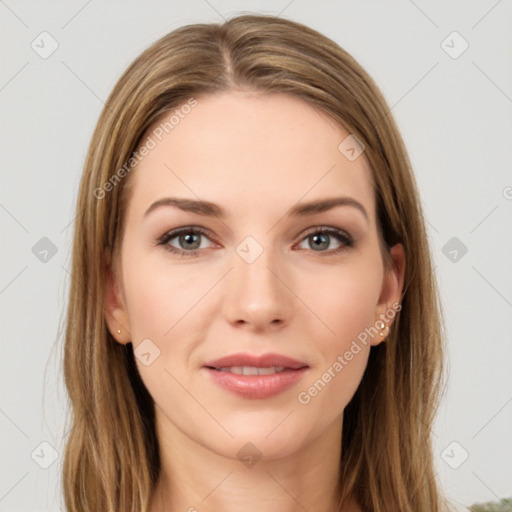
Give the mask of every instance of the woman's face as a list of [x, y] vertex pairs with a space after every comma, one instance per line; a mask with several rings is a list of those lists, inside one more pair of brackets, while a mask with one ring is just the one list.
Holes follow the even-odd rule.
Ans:
[[[379, 246], [374, 195], [369, 164], [342, 128], [307, 103], [286, 95], [261, 95], [235, 92], [197, 98], [197, 105], [183, 110], [164, 128], [157, 122], [144, 141], [150, 149], [128, 179], [132, 180], [119, 266], [107, 298], [110, 330], [121, 344], [132, 341], [141, 378], [155, 401], [159, 434], [169, 439], [178, 435], [214, 452], [235, 459], [241, 447], [271, 460], [292, 454], [327, 432], [340, 432], [343, 410], [357, 389], [366, 366], [370, 348], [382, 341], [375, 323], [384, 315], [390, 325], [395, 312], [392, 304], [400, 299], [403, 274], [403, 255], [401, 245], [391, 251], [398, 267], [385, 270]], [[320, 201], [346, 198], [325, 208]]]

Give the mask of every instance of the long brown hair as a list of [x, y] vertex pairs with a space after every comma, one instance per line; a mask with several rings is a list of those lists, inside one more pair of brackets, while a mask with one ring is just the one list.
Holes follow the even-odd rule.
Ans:
[[139, 512], [147, 509], [160, 471], [159, 448], [155, 430], [154, 403], [138, 375], [131, 344], [124, 346], [116, 342], [107, 329], [103, 300], [108, 264], [118, 257], [131, 168], [126, 166], [156, 120], [194, 98], [238, 88], [262, 92], [291, 94], [319, 108], [366, 145], [365, 154], [372, 168], [379, 226], [387, 249], [400, 241], [406, 250], [405, 279], [402, 307], [386, 342], [371, 349], [367, 368], [357, 391], [344, 411], [339, 510], [349, 496], [354, 496], [365, 511], [435, 512], [443, 509], [444, 502], [436, 480], [431, 441], [433, 420], [443, 387], [443, 320], [420, 200], [407, 152], [389, 109], [377, 86], [359, 64], [333, 41], [307, 27], [291, 21], [259, 15], [243, 15], [221, 24], [197, 24], [179, 28], [154, 43], [129, 66], [114, 88], [103, 109], [92, 138], [85, 163], [77, 203], [69, 299], [64, 348], [64, 373], [72, 414], [63, 467], [63, 483], [66, 505], [69, 512]]

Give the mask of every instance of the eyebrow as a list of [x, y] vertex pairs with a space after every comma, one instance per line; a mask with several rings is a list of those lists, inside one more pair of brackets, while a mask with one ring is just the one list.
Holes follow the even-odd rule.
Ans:
[[[362, 204], [352, 197], [343, 196], [323, 199], [294, 205], [284, 216], [296, 216], [303, 217], [312, 216], [332, 209], [339, 206], [350, 206], [355, 208], [362, 213], [367, 220], [370, 220], [367, 211]], [[161, 207], [175, 207], [185, 211], [194, 213], [199, 215], [215, 217], [222, 219], [226, 218], [226, 212], [218, 205], [208, 201], [167, 197], [158, 200], [151, 204], [143, 216], [149, 215], [153, 211]]]

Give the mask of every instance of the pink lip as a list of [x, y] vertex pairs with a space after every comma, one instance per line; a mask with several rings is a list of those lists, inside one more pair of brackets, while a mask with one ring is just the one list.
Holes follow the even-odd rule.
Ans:
[[[208, 373], [214, 382], [220, 386], [244, 398], [257, 399], [269, 398], [278, 394], [291, 387], [298, 382], [309, 368], [307, 364], [282, 355], [269, 353], [259, 356], [255, 356], [248, 354], [236, 354], [208, 362], [203, 366], [202, 370]], [[220, 372], [214, 368], [233, 367], [234, 366], [248, 366], [260, 368], [267, 367], [285, 367], [284, 371], [269, 375], [243, 375], [226, 372]]]
[[217, 368], [239, 366], [248, 366], [260, 368], [273, 366], [289, 368], [290, 369], [298, 369], [309, 366], [306, 363], [281, 355], [273, 353], [269, 353], [257, 356], [241, 353], [239, 354], [235, 354], [211, 361], [204, 364], [205, 367]]

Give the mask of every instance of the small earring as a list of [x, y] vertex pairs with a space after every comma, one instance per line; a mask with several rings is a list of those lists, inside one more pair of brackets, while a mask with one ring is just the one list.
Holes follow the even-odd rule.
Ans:
[[121, 334], [121, 330], [119, 328], [117, 331], [118, 334]]
[[380, 320], [376, 322], [375, 325], [378, 329], [381, 329], [380, 334], [380, 335], [383, 339], [384, 340], [389, 333], [389, 328], [384, 321]]

